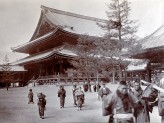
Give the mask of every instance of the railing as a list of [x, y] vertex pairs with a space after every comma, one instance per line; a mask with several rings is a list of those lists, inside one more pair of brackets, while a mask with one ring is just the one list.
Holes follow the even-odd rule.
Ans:
[[[71, 84], [76, 83], [83, 83], [87, 82], [87, 77], [76, 77], [68, 76], [70, 77], [66, 76], [52, 75], [48, 75], [50, 76], [39, 76], [37, 79], [28, 81], [32, 83], [45, 84], [58, 84], [63, 83], [67, 84], [68, 83], [73, 83]], [[96, 83], [95, 82], [97, 81], [97, 77], [89, 77], [89, 81]], [[129, 81], [133, 79], [133, 80], [139, 77], [126, 77], [126, 80]], [[101, 76], [99, 78], [98, 76], [98, 81], [100, 82], [104, 80], [105, 79], [107, 78]], [[122, 78], [125, 79], [125, 77]], [[112, 80], [112, 77], [111, 78]]]

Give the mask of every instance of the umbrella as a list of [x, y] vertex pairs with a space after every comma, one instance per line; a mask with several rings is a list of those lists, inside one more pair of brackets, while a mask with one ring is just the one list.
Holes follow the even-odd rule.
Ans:
[[45, 98], [46, 96], [42, 93], [38, 93], [37, 96], [39, 98], [43, 98], [41, 97]]
[[75, 97], [76, 96], [84, 95], [85, 94], [81, 91], [76, 91], [75, 93]]

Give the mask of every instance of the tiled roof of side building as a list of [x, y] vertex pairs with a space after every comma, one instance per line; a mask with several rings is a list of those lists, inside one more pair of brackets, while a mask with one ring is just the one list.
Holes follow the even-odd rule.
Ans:
[[159, 47], [164, 46], [164, 25], [163, 25], [158, 28], [158, 29], [148, 36], [147, 36], [141, 40], [142, 46], [143, 49], [147, 49]]

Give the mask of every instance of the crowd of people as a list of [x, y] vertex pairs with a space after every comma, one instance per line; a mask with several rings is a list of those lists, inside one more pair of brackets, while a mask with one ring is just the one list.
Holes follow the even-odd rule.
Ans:
[[[133, 82], [133, 86], [129, 86], [129, 84], [125, 81], [120, 81], [116, 90], [116, 91], [112, 92], [108, 87], [107, 88], [105, 83], [101, 84], [97, 83], [93, 85], [93, 92], [97, 92], [98, 96], [98, 99], [102, 101], [102, 115], [105, 116], [109, 116], [109, 123], [116, 123], [114, 122], [121, 123], [151, 123], [149, 113], [152, 113], [153, 109], [154, 106], [158, 106], [159, 112], [160, 117], [161, 115], [161, 123], [164, 123], [164, 93], [157, 90], [153, 88], [152, 84], [147, 85], [146, 89], [142, 89], [140, 81], [135, 81]], [[73, 85], [72, 91], [73, 101], [73, 105], [79, 110], [81, 110], [83, 105], [85, 101], [85, 94], [83, 93], [89, 91], [90, 90], [88, 89], [92, 87], [88, 85], [90, 84], [84, 84], [83, 89], [85, 91], [83, 92], [81, 87], [76, 85]], [[44, 119], [44, 112], [46, 104], [45, 94], [40, 93], [36, 96], [38, 96], [38, 100], [37, 105], [38, 105], [39, 113], [40, 118]], [[64, 108], [66, 93], [66, 89], [65, 91], [64, 86], [60, 86], [58, 91], [57, 93], [60, 100], [60, 108]], [[33, 95], [32, 89], [30, 89], [28, 95], [29, 101], [28, 99], [28, 104], [32, 103], [33, 104], [34, 103], [33, 98], [34, 93]], [[164, 84], [164, 83], [161, 79], [161, 83], [160, 87], [163, 88]]]

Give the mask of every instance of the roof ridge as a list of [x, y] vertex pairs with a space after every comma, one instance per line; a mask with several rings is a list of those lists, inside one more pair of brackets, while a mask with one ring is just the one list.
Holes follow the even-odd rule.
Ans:
[[148, 39], [154, 36], [154, 34], [155, 34], [161, 30], [163, 27], [164, 29], [164, 24], [162, 25], [154, 31], [154, 32], [147, 36], [142, 39], [142, 43], [143, 42]]
[[106, 22], [107, 20], [94, 17], [87, 16], [74, 13], [64, 11], [56, 9], [55, 9], [41, 5], [41, 9], [46, 10], [48, 10], [55, 13], [60, 14], [71, 16], [73, 17], [85, 19], [95, 21], [102, 22]]

